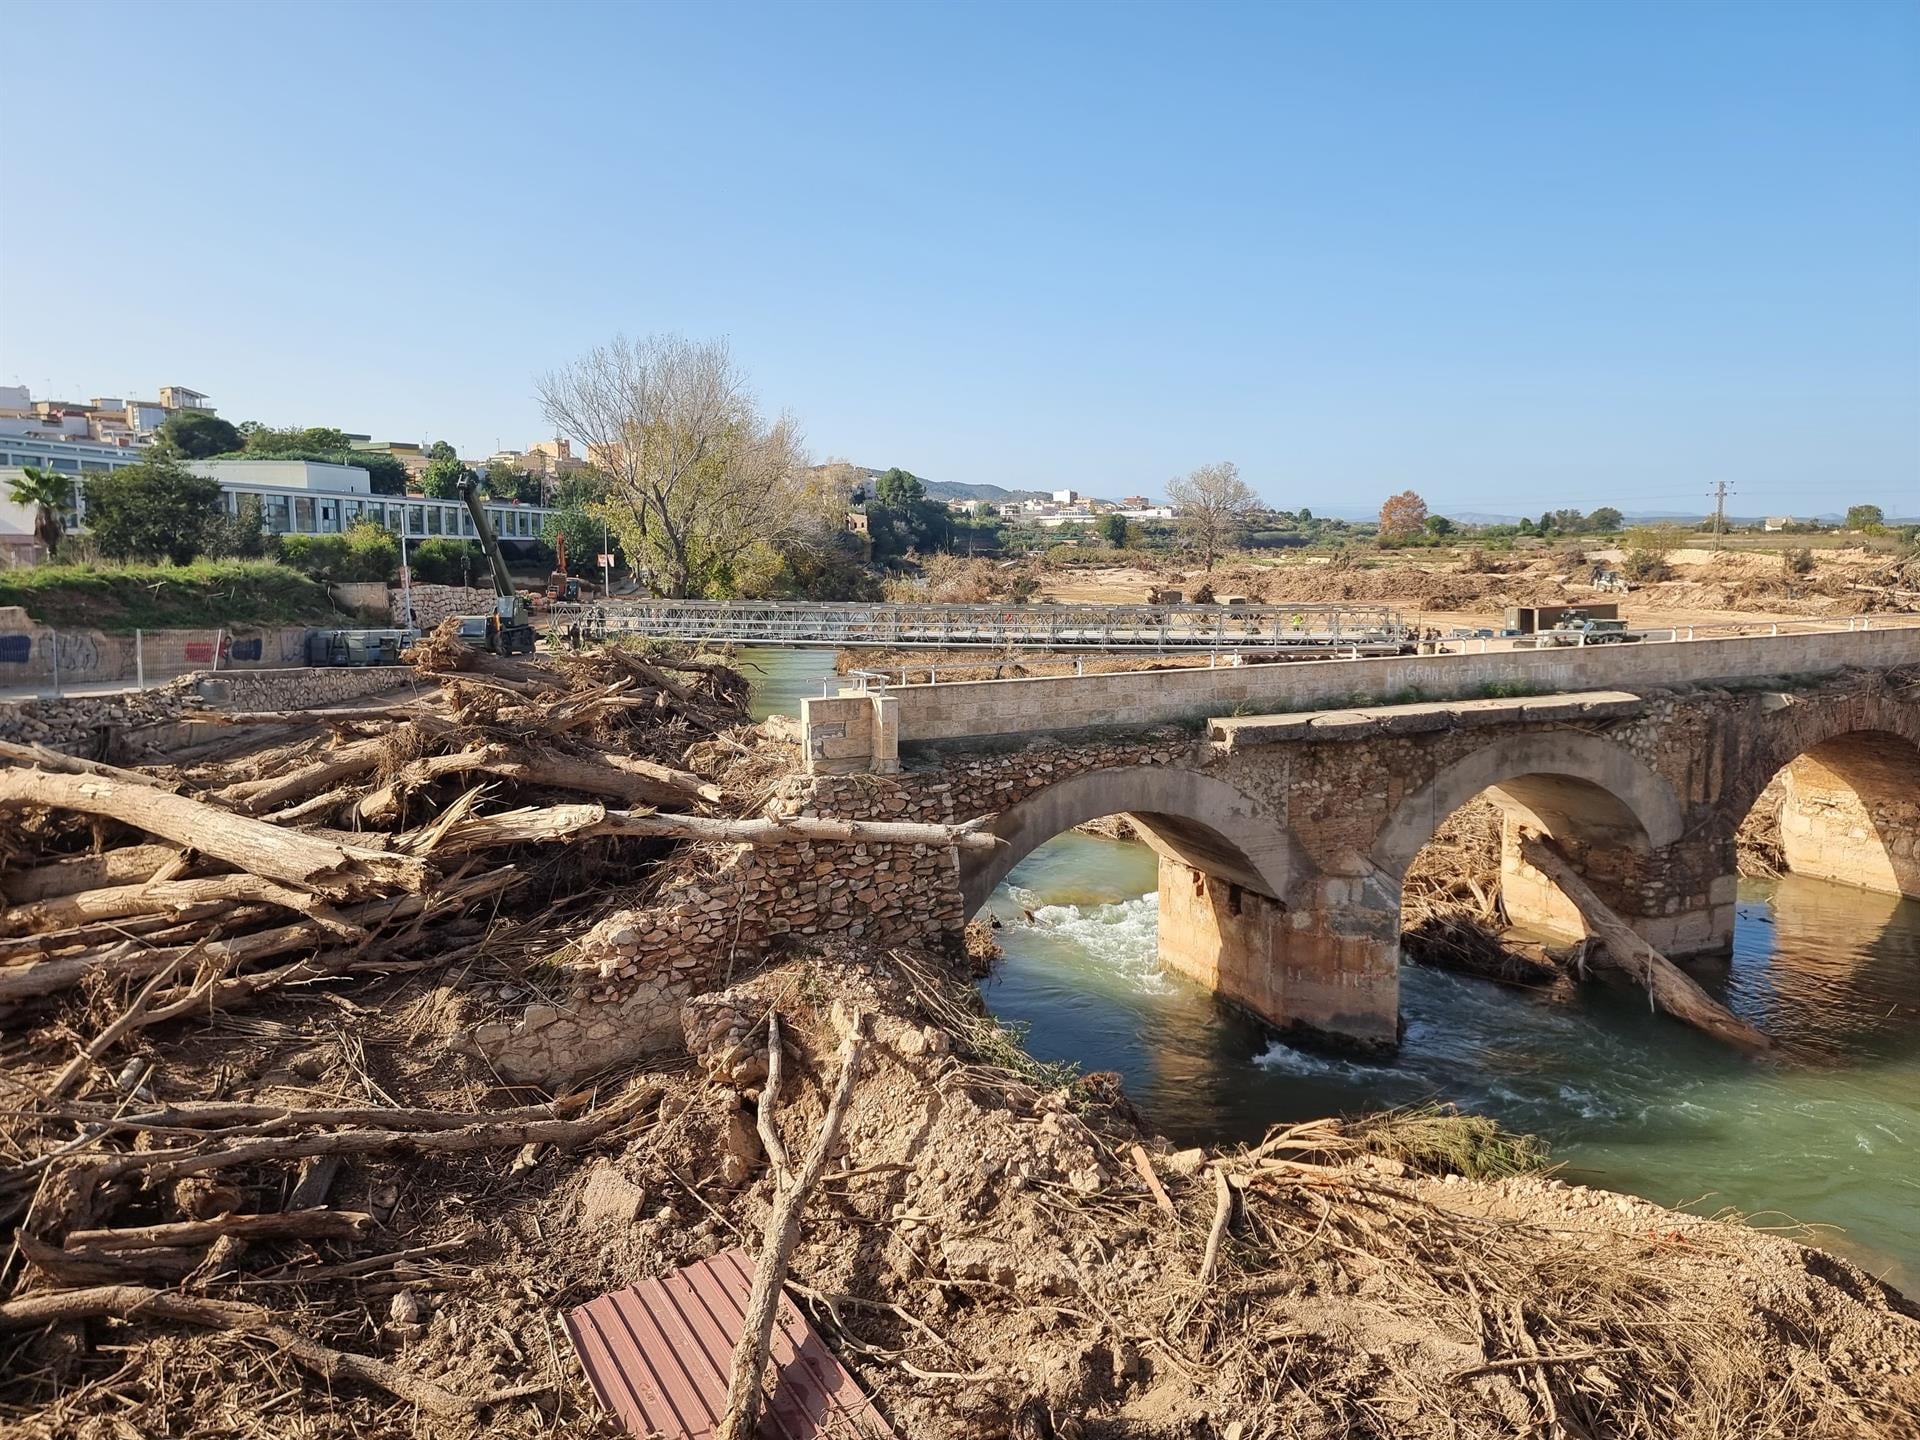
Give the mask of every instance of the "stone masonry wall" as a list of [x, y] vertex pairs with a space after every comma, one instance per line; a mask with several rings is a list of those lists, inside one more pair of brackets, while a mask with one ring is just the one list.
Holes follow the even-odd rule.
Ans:
[[0, 702], [0, 740], [46, 745], [66, 753], [93, 755], [102, 743], [102, 731], [125, 732], [138, 727], [191, 718], [192, 712], [203, 708], [227, 710], [288, 710], [330, 706], [406, 684], [412, 672], [396, 667], [345, 667], [189, 674], [150, 690]]
[[[450, 615], [484, 615], [492, 612], [496, 596], [491, 587], [470, 587], [427, 584], [416, 584], [411, 587], [414, 626], [424, 631], [431, 631]], [[405, 610], [406, 592], [399, 587], [390, 587], [388, 597], [392, 623], [397, 626], [406, 624]]]
[[[682, 850], [652, 905], [615, 913], [555, 958], [574, 976], [563, 1003], [528, 1006], [517, 1025], [485, 1025], [474, 1036], [475, 1046], [508, 1078], [561, 1083], [619, 1060], [680, 1044], [677, 1012], [686, 999], [715, 984], [729, 967], [745, 969], [785, 943], [838, 934], [880, 947], [944, 936], [956, 942], [966, 921], [955, 851], [923, 844], [807, 844], [762, 848], [699, 846]], [[1192, 736], [1165, 731], [1109, 744], [1069, 746], [1045, 739], [1020, 750], [885, 776], [789, 776], [774, 792], [765, 814], [948, 823], [1003, 809], [1052, 783], [1095, 768], [1174, 762], [1192, 754]]]

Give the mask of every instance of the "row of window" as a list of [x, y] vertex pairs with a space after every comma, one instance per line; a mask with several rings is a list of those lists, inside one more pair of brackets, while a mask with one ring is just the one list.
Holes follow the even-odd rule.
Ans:
[[103, 472], [116, 467], [105, 461], [94, 459], [77, 459], [70, 457], [14, 452], [0, 452], [0, 463], [11, 466], [43, 468], [63, 473]]
[[[478, 538], [472, 519], [464, 504], [436, 501], [364, 499], [354, 497], [302, 496], [230, 488], [224, 492], [227, 510], [237, 514], [243, 502], [253, 500], [260, 504], [266, 529], [272, 534], [340, 534], [363, 519], [414, 539], [441, 537]], [[543, 512], [527, 508], [488, 508], [486, 514], [497, 535], [504, 539], [540, 537]]]

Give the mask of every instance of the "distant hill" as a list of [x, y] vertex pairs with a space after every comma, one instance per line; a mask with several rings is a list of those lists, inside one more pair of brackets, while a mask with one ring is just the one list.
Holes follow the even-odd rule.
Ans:
[[1050, 498], [1049, 492], [1033, 490], [1012, 490], [993, 484], [925, 481], [927, 493], [930, 497], [945, 500], [980, 500], [997, 504], [1012, 501]]
[[[1033, 490], [1012, 490], [997, 485], [934, 481], [921, 476], [922, 481], [930, 498], [946, 501], [959, 500], [980, 500], [997, 504], [1012, 501], [1049, 498], [1048, 492]], [[840, 472], [844, 482], [850, 485], [870, 485], [885, 470], [843, 463], [813, 467], [814, 471], [834, 470]]]

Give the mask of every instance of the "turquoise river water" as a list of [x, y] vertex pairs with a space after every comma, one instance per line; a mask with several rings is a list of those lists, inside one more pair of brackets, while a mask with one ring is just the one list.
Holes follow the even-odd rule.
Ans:
[[[1920, 903], [1799, 878], [1743, 885], [1733, 960], [1695, 978], [1781, 1042], [1790, 1059], [1752, 1062], [1657, 1014], [1631, 994], [1590, 986], [1568, 1003], [1412, 965], [1402, 969], [1403, 1043], [1390, 1059], [1360, 1059], [1291, 1044], [1157, 966], [1156, 861], [1144, 846], [1067, 833], [1028, 856], [990, 901], [1005, 958], [981, 990], [993, 1014], [1024, 1028], [1026, 1048], [1038, 1058], [1117, 1072], [1149, 1122], [1180, 1144], [1256, 1138], [1270, 1124], [1431, 1100], [1447, 1101], [1549, 1140], [1567, 1178], [1706, 1213], [1730, 1206], [1765, 1224], [1809, 1224], [1813, 1242], [1848, 1255], [1912, 1294], [1920, 1292]], [[747, 652], [758, 712], [793, 712], [831, 668], [831, 652]]]

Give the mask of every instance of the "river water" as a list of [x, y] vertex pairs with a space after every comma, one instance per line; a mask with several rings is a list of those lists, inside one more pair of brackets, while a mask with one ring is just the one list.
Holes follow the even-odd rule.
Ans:
[[[1776, 1037], [1791, 1058], [1752, 1062], [1657, 1014], [1636, 994], [1590, 985], [1569, 1002], [1411, 965], [1401, 971], [1402, 1045], [1390, 1059], [1361, 1059], [1286, 1043], [1202, 990], [1161, 973], [1156, 956], [1155, 858], [1144, 846], [1069, 833], [1042, 847], [1015, 869], [990, 903], [1005, 958], [981, 990], [994, 1015], [1025, 1029], [1025, 1047], [1038, 1058], [1117, 1072], [1148, 1121], [1179, 1144], [1255, 1139], [1271, 1124], [1432, 1100], [1450, 1102], [1549, 1140], [1567, 1178], [1706, 1213], [1732, 1206], [1763, 1224], [1809, 1223], [1814, 1243], [1842, 1252], [1911, 1293], [1920, 1292], [1920, 904], [1799, 877], [1743, 884], [1732, 963], [1695, 976], [1735, 1010]], [[757, 712], [793, 712], [831, 668], [830, 652], [749, 652]]]

